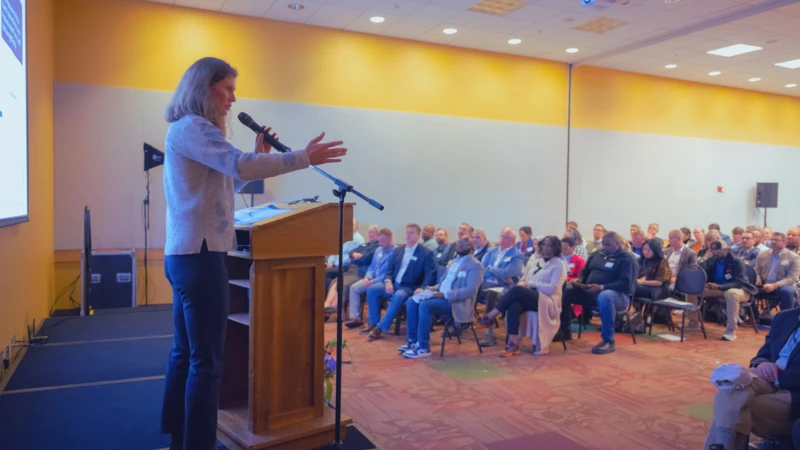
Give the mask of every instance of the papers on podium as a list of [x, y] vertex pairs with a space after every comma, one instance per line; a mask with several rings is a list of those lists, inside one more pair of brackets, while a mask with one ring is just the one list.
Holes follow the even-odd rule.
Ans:
[[279, 208], [273, 205], [266, 205], [268, 206], [253, 207], [235, 211], [234, 220], [235, 224], [248, 225], [277, 216], [292, 210]]

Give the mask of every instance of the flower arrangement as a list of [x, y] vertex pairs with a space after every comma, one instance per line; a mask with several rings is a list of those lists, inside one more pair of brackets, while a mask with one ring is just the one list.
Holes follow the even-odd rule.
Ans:
[[[324, 390], [324, 397], [327, 404], [332, 407], [331, 401], [333, 390], [333, 380], [336, 375], [336, 358], [333, 353], [336, 351], [337, 343], [336, 339], [327, 342], [324, 348], [324, 367], [325, 365], [324, 380], [325, 385]], [[343, 350], [347, 348], [347, 342], [343, 341], [342, 346]]]

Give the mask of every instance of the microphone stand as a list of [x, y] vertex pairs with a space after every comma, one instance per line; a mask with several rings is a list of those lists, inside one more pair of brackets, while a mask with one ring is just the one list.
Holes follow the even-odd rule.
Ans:
[[384, 207], [378, 202], [367, 197], [356, 190], [352, 185], [325, 172], [312, 164], [311, 168], [332, 181], [337, 186], [332, 192], [339, 200], [339, 224], [338, 249], [339, 261], [337, 277], [337, 331], [336, 386], [335, 415], [335, 438], [329, 449], [340, 450], [344, 447], [341, 438], [341, 407], [343, 342], [343, 291], [344, 287], [342, 262], [343, 258], [343, 229], [345, 196], [350, 191], [377, 209], [382, 211]]

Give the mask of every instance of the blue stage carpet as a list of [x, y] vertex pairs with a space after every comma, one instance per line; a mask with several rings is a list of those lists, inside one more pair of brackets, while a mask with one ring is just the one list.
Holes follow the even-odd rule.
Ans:
[[168, 447], [169, 437], [160, 433], [160, 414], [164, 380], [138, 382], [0, 395], [0, 447], [5, 450], [150, 450]]
[[170, 337], [110, 342], [102, 342], [67, 345], [47, 345], [29, 348], [6, 387], [6, 391], [83, 383], [118, 380], [161, 375], [165, 373], [166, 365], [173, 339]]
[[79, 317], [60, 317], [47, 319], [44, 323], [39, 334], [49, 336], [48, 343], [57, 343], [114, 339], [149, 336], [169, 335], [173, 334], [173, 325], [171, 309], [164, 311], [153, 311], [125, 314], [107, 314]]

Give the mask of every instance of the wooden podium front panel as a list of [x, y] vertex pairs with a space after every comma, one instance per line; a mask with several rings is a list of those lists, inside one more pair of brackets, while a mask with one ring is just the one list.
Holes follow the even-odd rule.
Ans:
[[256, 261], [252, 281], [253, 285], [250, 306], [250, 397], [250, 431], [255, 435], [319, 417], [323, 414], [323, 368], [324, 261], [322, 257], [303, 258]]

